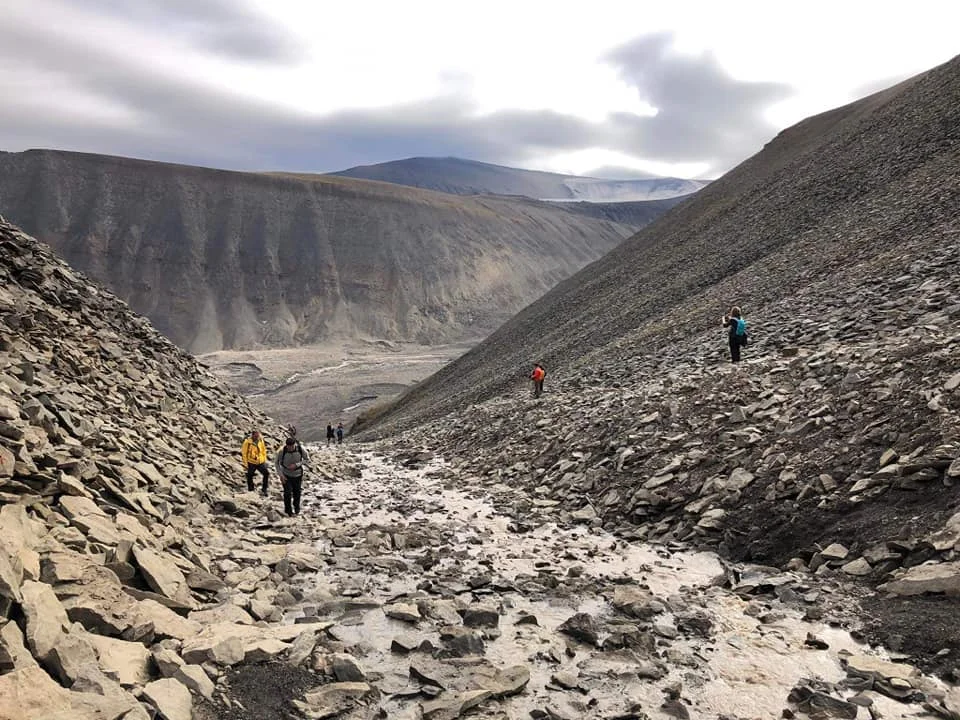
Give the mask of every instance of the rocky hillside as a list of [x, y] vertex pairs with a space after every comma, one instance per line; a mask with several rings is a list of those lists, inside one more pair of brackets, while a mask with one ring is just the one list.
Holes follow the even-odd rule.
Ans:
[[380, 338], [431, 343], [483, 336], [555, 284], [618, 244], [634, 228], [537, 203], [507, 198], [460, 198], [408, 188], [325, 176], [298, 176], [240, 173], [59, 151], [0, 153], [0, 212], [50, 245], [73, 266], [108, 286], [179, 346], [194, 353], [233, 348], [298, 345], [338, 337]]
[[215, 684], [228, 666], [260, 661], [289, 651], [293, 640], [310, 655], [320, 623], [280, 625], [283, 603], [295, 603], [287, 581], [303, 569], [320, 567], [316, 552], [282, 527], [252, 526], [278, 516], [276, 479], [269, 501], [244, 492], [238, 447], [251, 425], [263, 427], [272, 445], [278, 437], [267, 419], [255, 413], [109, 292], [96, 287], [60, 261], [46, 247], [0, 220], [0, 597], [0, 719], [70, 718], [78, 720], [190, 720], [192, 706], [214, 696]]
[[416, 157], [373, 165], [354, 167], [331, 175], [381, 181], [461, 195], [510, 195], [557, 201], [618, 202], [662, 200], [694, 193], [706, 185], [706, 181], [671, 178], [650, 178], [631, 180], [611, 180], [513, 168], [453, 157]]
[[[528, 308], [481, 345], [412, 391], [369, 432], [381, 435], [456, 413], [414, 433], [461, 463], [465, 477], [491, 476], [585, 514], [629, 537], [691, 541], [719, 548], [731, 557], [861, 581], [873, 637], [951, 668], [960, 645], [952, 596], [960, 592], [960, 192], [960, 58], [890, 89], [781, 132], [763, 151]], [[741, 366], [729, 366], [719, 316], [732, 303], [743, 303], [753, 339]], [[534, 403], [523, 379], [535, 359], [548, 365], [547, 396]]]

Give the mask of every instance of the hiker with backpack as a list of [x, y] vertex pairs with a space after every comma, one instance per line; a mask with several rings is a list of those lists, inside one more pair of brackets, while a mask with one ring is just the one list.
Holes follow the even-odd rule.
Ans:
[[741, 309], [737, 306], [733, 306], [730, 310], [728, 314], [723, 316], [722, 321], [722, 326], [729, 328], [728, 338], [731, 358], [731, 362], [735, 363], [739, 362], [741, 358], [740, 354], [741, 348], [748, 344], [747, 327], [747, 322], [743, 319]]
[[254, 428], [248, 437], [244, 439], [241, 450], [242, 458], [246, 474], [247, 490], [253, 492], [254, 488], [253, 476], [256, 472], [260, 472], [262, 476], [261, 494], [266, 496], [269, 476], [267, 461], [268, 457], [265, 443], [259, 431]]
[[285, 444], [276, 454], [277, 469], [283, 486], [284, 508], [288, 516], [299, 514], [300, 510], [302, 486], [304, 468], [308, 463], [307, 455], [299, 442], [291, 435], [286, 440]]
[[530, 377], [534, 384], [533, 394], [534, 398], [539, 398], [542, 393], [544, 380], [546, 372], [544, 367], [540, 363], [536, 363]]

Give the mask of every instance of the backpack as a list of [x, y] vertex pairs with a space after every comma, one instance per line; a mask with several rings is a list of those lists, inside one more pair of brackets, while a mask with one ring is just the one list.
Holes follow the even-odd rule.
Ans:
[[747, 324], [745, 320], [741, 318], [736, 318], [736, 335], [741, 346], [748, 346], [748, 338], [746, 326]]
[[[301, 460], [300, 466], [299, 471], [300, 469], [302, 475], [303, 470], [304, 462], [303, 463], [304, 455], [302, 449], [299, 442], [297, 442], [295, 448], [291, 452], [296, 452], [300, 454]], [[281, 467], [285, 469], [284, 458], [288, 451], [286, 445], [284, 445], [280, 453], [279, 463]]]

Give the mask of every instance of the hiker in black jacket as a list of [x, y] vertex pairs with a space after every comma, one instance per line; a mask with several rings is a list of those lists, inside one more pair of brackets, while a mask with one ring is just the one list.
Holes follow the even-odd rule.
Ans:
[[284, 504], [285, 511], [288, 516], [299, 514], [304, 468], [308, 463], [307, 455], [298, 441], [293, 437], [288, 437], [283, 447], [276, 454], [277, 468], [283, 486]]
[[722, 327], [729, 327], [728, 339], [731, 357], [731, 362], [738, 363], [741, 359], [740, 355], [741, 347], [747, 345], [746, 323], [743, 319], [740, 307], [736, 306], [730, 308], [729, 313], [722, 318]]

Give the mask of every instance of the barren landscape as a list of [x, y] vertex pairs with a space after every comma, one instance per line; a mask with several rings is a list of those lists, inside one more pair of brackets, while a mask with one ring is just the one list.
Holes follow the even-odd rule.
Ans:
[[319, 440], [324, 437], [326, 425], [342, 422], [348, 430], [359, 415], [372, 407], [391, 403], [402, 392], [469, 350], [475, 343], [428, 346], [405, 343], [353, 341], [288, 349], [268, 349], [253, 351], [222, 351], [200, 356], [199, 360], [230, 387], [247, 398], [251, 404], [281, 422], [295, 425], [301, 437], [307, 440]]

